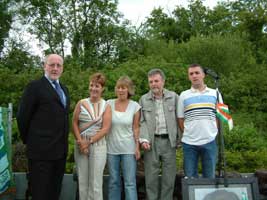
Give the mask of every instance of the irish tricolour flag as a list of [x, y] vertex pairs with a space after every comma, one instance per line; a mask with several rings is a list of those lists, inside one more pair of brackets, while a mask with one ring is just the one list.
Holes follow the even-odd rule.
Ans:
[[222, 103], [218, 103], [217, 106], [216, 110], [217, 112], [217, 117], [223, 121], [227, 123], [228, 123], [229, 129], [230, 130], [232, 130], [233, 126], [233, 122], [232, 118], [229, 113], [230, 113], [227, 105], [226, 105]]

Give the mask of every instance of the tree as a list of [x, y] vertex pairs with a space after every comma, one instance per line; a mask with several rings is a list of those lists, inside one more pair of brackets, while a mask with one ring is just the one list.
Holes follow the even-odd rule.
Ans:
[[266, 29], [267, 25], [267, 12], [266, 14], [267, 6], [267, 2], [263, 0], [239, 0], [241, 1], [230, 2], [230, 7], [233, 14], [235, 18], [235, 23], [239, 31], [248, 35], [248, 40], [252, 42], [253, 43], [255, 47], [255, 51], [259, 62], [266, 62], [267, 60], [265, 55], [263, 55], [267, 53], [267, 44], [266, 46], [267, 38], [267, 33]]
[[229, 28], [230, 19], [229, 21], [231, 15], [226, 8], [222, 5], [213, 11], [208, 8], [204, 6], [201, 0], [191, 0], [188, 9], [183, 7], [177, 6], [172, 13], [172, 16], [169, 16], [165, 13], [164, 13], [162, 8], [155, 9], [151, 12], [151, 16], [147, 20], [147, 27], [148, 31], [153, 38], [163, 39], [167, 41], [172, 40], [179, 43], [188, 41], [192, 36], [202, 35], [205, 36], [211, 33], [222, 31], [220, 28], [225, 28], [226, 23]]
[[206, 23], [208, 7], [207, 9], [203, 4], [201, 0], [191, 0], [189, 6], [189, 11], [191, 15], [190, 14], [189, 20], [191, 27], [192, 34], [193, 36], [200, 35], [207, 35], [207, 30]]
[[24, 19], [24, 23], [30, 22], [30, 29], [31, 33], [36, 35], [40, 40], [46, 43], [49, 47], [48, 52], [54, 52], [62, 54], [64, 57], [64, 46], [68, 41], [71, 45], [71, 53], [74, 59], [78, 59], [84, 67], [97, 67], [114, 59], [114, 55], [116, 54], [116, 44], [119, 39], [121, 28], [119, 25], [121, 16], [117, 9], [117, 0], [92, 0], [88, 1], [80, 0], [51, 0], [47, 1], [35, 0], [24, 0], [24, 4], [21, 8], [21, 15]]
[[5, 56], [4, 54], [2, 58], [0, 64], [2, 64], [2, 66], [11, 70], [13, 70], [13, 73], [19, 73], [25, 70], [33, 68], [40, 67], [41, 65], [40, 57], [31, 55], [30, 53], [26, 51], [24, 47], [26, 46], [26, 45], [22, 43], [18, 43], [17, 41], [13, 41], [11, 40], [7, 46]]
[[184, 8], [185, 7], [177, 7], [173, 12], [173, 16], [175, 19], [177, 28], [177, 32], [178, 42], [185, 42], [189, 40], [192, 34], [191, 26], [190, 21], [190, 15], [191, 15], [189, 10]]
[[200, 36], [192, 37], [187, 43], [183, 43], [179, 45], [178, 50], [178, 54], [180, 58], [182, 63], [190, 64], [194, 63], [198, 63], [203, 66], [209, 67], [218, 72], [227, 76], [231, 73], [235, 72], [238, 73], [242, 69], [248, 69], [252, 66], [256, 64], [251, 45], [249, 42], [247, 42], [245, 37], [242, 37], [238, 34], [231, 34], [219, 35], [215, 34], [204, 37]]
[[170, 17], [166, 14], [164, 13], [162, 8], [156, 8], [158, 9], [154, 9], [151, 13], [151, 16], [147, 19], [146, 23], [148, 31], [149, 34], [154, 38], [158, 38], [163, 39], [167, 41], [172, 40], [178, 40], [177, 33], [177, 27], [174, 19]]
[[130, 25], [129, 21], [126, 20], [119, 28], [118, 26], [118, 31], [115, 46], [116, 46], [115, 61], [116, 64], [120, 63], [125, 62], [130, 59], [134, 59], [141, 55], [144, 55], [145, 47], [146, 37], [144, 33], [145, 29], [144, 24], [142, 24], [138, 27], [132, 26]]
[[66, 40], [66, 33], [65, 31], [66, 27], [64, 23], [64, 19], [60, 12], [61, 8], [62, 2], [58, 0], [50, 0], [46, 1], [38, 0], [21, 0], [19, 9], [21, 16], [21, 21], [23, 25], [27, 25], [29, 26], [28, 30], [31, 34], [36, 35], [39, 40], [49, 47], [46, 50], [47, 53], [56, 53], [60, 54], [64, 57], [64, 44]]
[[0, 1], [0, 57], [2, 52], [4, 45], [5, 40], [8, 36], [9, 31], [11, 27], [12, 17], [11, 13], [8, 10], [9, 1], [8, 0], [4, 0]]
[[206, 35], [213, 34], [218, 34], [222, 35], [236, 32], [236, 30], [234, 26], [233, 25], [234, 18], [232, 14], [228, 5], [224, 3], [222, 3], [218, 5], [212, 10], [208, 10], [207, 15], [206, 22]]
[[116, 35], [118, 31], [119, 18], [121, 17], [117, 10], [117, 1], [107, 0], [93, 0], [89, 1], [75, 0], [66, 1], [66, 6], [64, 10], [64, 14], [65, 16], [69, 34], [68, 33], [68, 38], [72, 45], [72, 54], [74, 58], [78, 58], [82, 59], [83, 65], [86, 67], [100, 66], [103, 63], [105, 63], [111, 59], [114, 53], [115, 49], [114, 43], [116, 39]]

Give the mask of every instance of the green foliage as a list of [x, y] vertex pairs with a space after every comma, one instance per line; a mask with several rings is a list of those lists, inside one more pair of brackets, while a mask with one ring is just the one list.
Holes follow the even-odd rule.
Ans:
[[63, 49], [66, 36], [67, 33], [62, 30], [66, 29], [66, 25], [63, 22], [64, 18], [62, 16], [60, 11], [60, 7], [63, 3], [61, 1], [53, 0], [46, 1], [34, 0], [24, 0], [23, 3], [18, 5], [17, 7], [20, 19], [22, 24], [26, 25], [30, 24], [32, 26], [28, 26], [28, 31], [33, 34], [37, 36], [39, 40], [46, 44], [50, 48], [46, 49], [46, 53], [54, 52], [59, 54], [64, 55], [64, 49]]
[[232, 73], [229, 76], [224, 78], [223, 86], [225, 91], [224, 93], [230, 105], [236, 110], [254, 115], [255, 115], [255, 112], [267, 112], [267, 98], [265, 94], [267, 90], [267, 84], [266, 80], [267, 73], [265, 65], [258, 65], [254, 64], [245, 69], [245, 65], [240, 66], [238, 72]]
[[75, 0], [71, 1], [67, 0], [62, 1], [56, 0], [47, 1], [31, 0], [23, 0], [26, 2], [18, 8], [20, 14], [21, 20], [23, 24], [30, 24], [28, 31], [37, 36], [39, 40], [46, 44], [49, 48], [45, 50], [45, 54], [52, 53], [57, 53], [65, 56], [65, 44], [71, 42], [71, 52], [74, 59], [78, 59], [82, 64], [84, 68], [102, 67], [105, 64], [118, 58], [115, 56], [117, 55], [121, 46], [121, 39], [130, 40], [130, 35], [123, 26], [119, 26], [121, 16], [117, 9], [117, 1], [105, 0], [93, 0], [89, 1]]
[[229, 8], [223, 3], [216, 6], [215, 6], [213, 10], [208, 10], [206, 21], [206, 35], [215, 34], [222, 35], [226, 34], [233, 33], [235, 32], [235, 28], [233, 25], [234, 18]]
[[176, 25], [175, 20], [164, 13], [162, 8], [157, 8], [159, 9], [154, 9], [151, 13], [151, 17], [148, 18], [146, 24], [147, 22], [148, 29], [148, 33], [151, 34], [152, 37], [162, 39], [169, 41], [170, 40], [178, 40], [179, 35], [177, 34], [178, 28]]
[[171, 40], [167, 42], [163, 40], [158, 40], [154, 39], [156, 40], [149, 40], [144, 43], [144, 55], [147, 56], [151, 56], [161, 58], [167, 62], [170, 63], [176, 63], [180, 64], [179, 55], [177, 49], [178, 49], [178, 45], [172, 40]]
[[67, 157], [66, 172], [67, 173], [73, 173], [73, 169], [75, 161], [74, 160], [74, 151], [75, 145], [74, 147], [75, 143], [74, 145], [75, 141], [75, 139], [73, 135], [74, 134], [70, 134], [68, 139], [69, 143], [69, 152]]
[[31, 68], [35, 68], [37, 65], [39, 68], [39, 65], [41, 62], [39, 57], [35, 56], [33, 56], [22, 47], [24, 45], [22, 44], [17, 44], [13, 42], [6, 50], [7, 50], [7, 54], [3, 55], [0, 63], [6, 68], [12, 69], [14, 73], [19, 73], [20, 71], [27, 70], [31, 70]]
[[183, 153], [182, 148], [178, 148], [176, 152], [176, 160], [177, 170], [178, 172], [181, 171], [179, 172], [183, 171]]
[[16, 71], [4, 67], [0, 65], [0, 79], [2, 83], [0, 85], [0, 89], [1, 93], [0, 94], [0, 98], [1, 106], [7, 106], [8, 103], [12, 103], [14, 107], [14, 111], [16, 112], [18, 103], [19, 100], [25, 87], [28, 83], [30, 80], [34, 80], [35, 78], [40, 76], [40, 69], [36, 68], [37, 69], [33, 68], [24, 71], [20, 74], [16, 73]]
[[238, 22], [237, 25], [238, 29], [242, 32], [244, 32], [248, 34], [248, 39], [254, 43], [256, 48], [262, 47], [261, 46], [261, 42], [263, 38], [266, 38], [266, 34], [264, 34], [263, 30], [265, 26], [266, 28], [267, 22], [267, 14], [266, 16], [267, 3], [261, 0], [241, 0], [230, 3], [231, 7], [231, 11], [235, 17], [236, 21]]
[[250, 172], [252, 173], [256, 171], [258, 169], [266, 169], [267, 161], [265, 154], [266, 154], [266, 150], [262, 150], [252, 151], [248, 150], [243, 152], [239, 151], [227, 151], [225, 152], [226, 160], [226, 164], [227, 168], [226, 171], [233, 171], [241, 173], [246, 173]]
[[1, 0], [0, 5], [0, 56], [1, 58], [1, 54], [4, 47], [4, 44], [5, 40], [8, 36], [9, 31], [11, 27], [12, 16], [10, 12], [8, 10], [8, 0]]
[[224, 135], [225, 137], [225, 148], [230, 151], [237, 151], [244, 152], [248, 150], [253, 151], [262, 150], [266, 150], [265, 143], [266, 145], [267, 140], [267, 136], [262, 136], [262, 135], [258, 133], [257, 129], [254, 127], [252, 123], [247, 123], [249, 124], [235, 125], [234, 129], [230, 132], [226, 131]]
[[161, 39], [168, 41], [172, 40], [178, 43], [188, 41], [191, 37], [196, 35], [201, 34], [207, 35], [210, 31], [209, 27], [211, 27], [214, 22], [208, 19], [208, 14], [211, 11], [206, 7], [204, 6], [201, 0], [194, 0], [196, 1], [191, 1], [187, 9], [177, 6], [175, 10], [172, 12], [173, 16], [168, 16], [165, 12], [164, 14], [163, 8], [157, 8], [152, 11], [146, 22], [147, 26], [147, 32], [152, 38]]
[[[225, 149], [226, 163], [227, 169], [225, 169], [229, 171], [248, 172], [254, 172], [258, 169], [262, 169], [266, 168], [267, 164], [267, 160], [265, 154], [267, 149], [266, 145], [267, 141], [267, 134], [261, 134], [254, 126], [251, 119], [247, 122], [242, 119], [238, 118], [234, 118], [235, 125], [234, 129], [230, 132], [225, 129], [227, 131], [224, 133], [225, 143]], [[250, 115], [246, 117], [251, 117]]]
[[255, 64], [255, 60], [252, 54], [251, 49], [248, 43], [238, 35], [223, 35], [225, 36], [217, 35], [209, 35], [211, 36], [203, 37], [199, 36], [191, 38], [190, 42], [180, 44], [178, 49], [180, 58], [182, 63], [189, 63], [187, 64], [196, 63], [201, 63], [201, 65], [211, 68], [218, 72], [227, 76], [230, 72], [238, 70], [240, 69], [235, 69], [239, 66], [242, 66], [242, 68]]
[[232, 111], [234, 112], [233, 116], [235, 124], [239, 126], [241, 126], [244, 124], [249, 124], [255, 128], [257, 132], [257, 134], [267, 137], [266, 130], [265, 132], [267, 125], [267, 113], [265, 112], [253, 112], [251, 113], [243, 111], [241, 112]]
[[[64, 71], [63, 75], [61, 79], [68, 87], [70, 91], [72, 103], [71, 104], [71, 108], [73, 108], [77, 101], [88, 96], [88, 92], [89, 78], [93, 73], [98, 71], [102, 72], [106, 75], [107, 79], [103, 96], [105, 99], [114, 98], [115, 96], [114, 90], [115, 84], [117, 80], [120, 76], [127, 75], [134, 81], [136, 88], [136, 94], [132, 99], [138, 100], [142, 94], [146, 93], [148, 90], [147, 72], [153, 68], [161, 68], [165, 72], [167, 77], [166, 82], [166, 87], [172, 90], [178, 91], [182, 91], [187, 85], [189, 88], [189, 83], [186, 77], [186, 69], [180, 66], [175, 63], [170, 63], [166, 62], [163, 58], [150, 56], [151, 57], [143, 57], [141, 56], [135, 60], [130, 60], [127, 62], [119, 64], [115, 67], [111, 65], [101, 70], [93, 70], [83, 69], [74, 62], [66, 62]], [[182, 81], [176, 82], [179, 78]]]

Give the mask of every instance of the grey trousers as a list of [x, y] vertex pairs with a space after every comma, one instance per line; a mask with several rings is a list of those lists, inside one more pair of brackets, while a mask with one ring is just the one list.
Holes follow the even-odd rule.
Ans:
[[[173, 193], [175, 184], [176, 170], [176, 147], [172, 148], [168, 138], [155, 138], [154, 142], [151, 146], [151, 151], [145, 151], [144, 156], [145, 173], [146, 193], [146, 200], [173, 200]], [[159, 175], [161, 173], [161, 180], [160, 182]]]

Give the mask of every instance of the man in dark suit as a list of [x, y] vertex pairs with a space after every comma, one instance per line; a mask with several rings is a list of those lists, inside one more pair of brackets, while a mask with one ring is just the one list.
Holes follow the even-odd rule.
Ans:
[[32, 200], [58, 200], [60, 195], [61, 185], [65, 169], [66, 159], [68, 148], [68, 134], [69, 130], [68, 117], [70, 100], [67, 88], [58, 81], [63, 71], [63, 58], [56, 54], [50, 54], [45, 58], [44, 65], [44, 75], [41, 79], [30, 82], [26, 88], [22, 97], [17, 115], [17, 122], [21, 137], [27, 148], [27, 153], [29, 169], [30, 181], [32, 188]]

